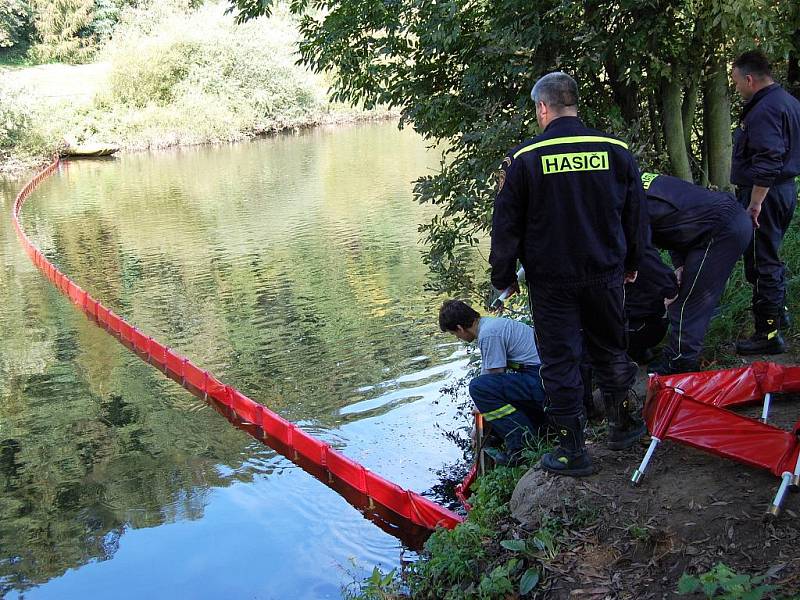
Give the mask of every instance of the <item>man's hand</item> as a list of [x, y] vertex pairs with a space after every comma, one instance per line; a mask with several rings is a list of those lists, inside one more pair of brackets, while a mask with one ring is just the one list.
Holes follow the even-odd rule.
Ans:
[[625, 272], [624, 277], [624, 282], [625, 284], [630, 283], [634, 283], [636, 280], [638, 276], [638, 270], [636, 271], [631, 271]]
[[519, 282], [516, 279], [511, 285], [507, 287], [495, 301], [490, 305], [489, 310], [501, 315], [505, 307], [503, 302], [515, 294], [520, 292]]
[[761, 203], [753, 203], [752, 199], [746, 210], [752, 222], [754, 228], [757, 229], [760, 227], [758, 220], [761, 210]]
[[682, 283], [682, 279], [684, 268], [682, 265], [674, 270], [674, 275], [675, 275], [678, 286], [680, 287], [681, 283]]
[[754, 228], [757, 229], [760, 227], [758, 220], [761, 210], [762, 205], [766, 197], [770, 187], [766, 187], [754, 185], [751, 192], [750, 201], [746, 211], [752, 222]]

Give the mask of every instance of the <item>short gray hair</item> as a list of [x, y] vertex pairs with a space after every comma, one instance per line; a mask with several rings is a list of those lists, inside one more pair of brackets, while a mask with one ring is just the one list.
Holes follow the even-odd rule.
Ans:
[[569, 75], [563, 72], [552, 72], [543, 76], [536, 82], [531, 91], [531, 98], [536, 103], [542, 102], [546, 105], [556, 107], [577, 106], [578, 100], [578, 89], [576, 81]]

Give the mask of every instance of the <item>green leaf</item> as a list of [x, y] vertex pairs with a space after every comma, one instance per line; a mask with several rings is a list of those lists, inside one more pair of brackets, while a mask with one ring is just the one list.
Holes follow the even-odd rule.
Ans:
[[525, 551], [527, 546], [525, 540], [520, 540], [513, 539], [509, 540], [504, 540], [499, 543], [504, 548], [513, 552], [521, 552]]
[[683, 594], [687, 594], [692, 593], [698, 590], [700, 586], [699, 580], [695, 577], [685, 574], [683, 574], [679, 580], [677, 589], [678, 593]]
[[540, 579], [540, 574], [537, 568], [529, 568], [523, 575], [520, 582], [520, 595], [524, 595], [527, 594], [536, 587]]

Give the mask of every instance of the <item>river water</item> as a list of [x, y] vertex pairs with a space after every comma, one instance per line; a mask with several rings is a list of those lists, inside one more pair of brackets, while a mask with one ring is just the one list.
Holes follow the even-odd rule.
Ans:
[[[465, 425], [455, 406], [464, 399], [441, 391], [466, 375], [468, 356], [463, 347], [437, 331], [436, 315], [440, 299], [424, 291], [426, 276], [417, 229], [433, 212], [412, 202], [411, 181], [439, 166], [439, 155], [414, 134], [386, 123], [317, 130], [237, 145], [124, 156], [113, 160], [73, 161], [40, 187], [23, 209], [23, 225], [45, 254], [87, 291], [136, 326], [362, 464], [404, 487], [428, 493], [440, 481], [436, 471], [460, 461], [462, 452], [443, 432]], [[0, 184], [3, 213], [0, 233], [0, 594], [12, 598], [340, 598], [343, 586], [368, 574], [374, 565], [396, 568], [407, 549], [327, 486], [233, 426], [202, 401], [142, 361], [85, 318], [38, 273], [21, 250], [10, 223], [11, 202], [22, 183]]]

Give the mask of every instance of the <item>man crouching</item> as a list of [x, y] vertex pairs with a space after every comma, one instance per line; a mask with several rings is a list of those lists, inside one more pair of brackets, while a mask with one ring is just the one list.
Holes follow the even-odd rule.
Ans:
[[439, 325], [441, 330], [455, 335], [458, 339], [470, 343], [476, 341], [481, 354], [481, 374], [470, 381], [469, 390], [473, 402], [484, 418], [505, 441], [507, 453], [497, 461], [512, 466], [520, 464], [525, 436], [537, 436], [546, 427], [543, 406], [545, 396], [539, 371], [540, 361], [536, 346], [533, 327], [513, 319], [494, 317], [481, 317], [479, 313], [460, 300], [449, 300], [444, 302], [439, 313]]

